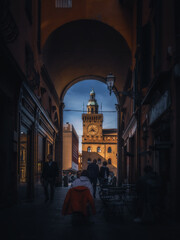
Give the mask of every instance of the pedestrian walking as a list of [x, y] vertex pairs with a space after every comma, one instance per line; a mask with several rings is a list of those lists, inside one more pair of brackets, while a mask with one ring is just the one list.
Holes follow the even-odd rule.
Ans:
[[68, 176], [66, 172], [63, 178], [64, 186], [64, 187], [68, 187]]
[[156, 221], [159, 216], [158, 216], [160, 208], [161, 203], [160, 202], [161, 182], [161, 180], [159, 176], [153, 170], [151, 166], [147, 165], [144, 169], [144, 176], [140, 177], [137, 182], [136, 184], [137, 198], [136, 219], [135, 217], [134, 222], [152, 222]]
[[95, 205], [93, 197], [93, 190], [92, 185], [89, 179], [87, 170], [83, 170], [80, 177], [77, 178], [72, 182], [71, 187], [68, 191], [65, 198], [63, 205], [62, 212], [63, 215], [72, 215], [72, 225], [81, 225], [86, 224], [90, 225], [94, 223], [91, 218], [96, 212]]
[[105, 160], [103, 163], [103, 166], [101, 166], [99, 175], [100, 179], [100, 184], [103, 185], [107, 185], [108, 183], [109, 169], [107, 166], [107, 162]]
[[82, 186], [87, 187], [90, 191], [90, 192], [93, 197], [93, 188], [89, 178], [89, 175], [87, 170], [83, 170], [79, 178], [77, 178], [72, 182], [71, 187], [71, 188], [74, 187]]
[[[54, 162], [51, 154], [50, 153], [47, 157], [48, 161], [46, 162], [44, 162], [43, 167], [41, 178], [44, 189], [45, 198], [45, 202], [48, 202], [49, 199], [51, 203], [52, 202], [54, 198], [55, 184], [56, 179], [58, 176], [58, 167], [56, 162]], [[49, 198], [49, 193], [48, 189], [50, 185], [50, 196]]]
[[89, 176], [91, 182], [93, 186], [93, 197], [96, 198], [96, 191], [97, 181], [99, 177], [99, 166], [97, 164], [97, 160], [95, 159], [94, 158], [93, 162], [88, 165], [87, 169]]

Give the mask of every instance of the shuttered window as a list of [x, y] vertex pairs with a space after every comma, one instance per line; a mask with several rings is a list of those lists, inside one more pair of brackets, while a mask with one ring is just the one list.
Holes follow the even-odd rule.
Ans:
[[72, 8], [72, 0], [55, 0], [55, 7], [58, 8]]

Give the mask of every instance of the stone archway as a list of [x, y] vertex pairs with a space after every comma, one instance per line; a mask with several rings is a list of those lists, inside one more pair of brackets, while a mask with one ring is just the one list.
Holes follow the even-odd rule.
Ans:
[[[60, 139], [59, 143], [59, 147], [61, 150], [59, 151], [60, 163], [60, 168], [62, 171], [63, 167], [63, 130], [64, 106], [64, 98], [67, 92], [71, 87], [79, 82], [86, 80], [95, 80], [99, 81], [103, 83], [106, 83], [106, 79], [103, 77], [101, 76], [87, 75], [85, 76], [81, 76], [77, 78], [72, 80], [65, 88], [62, 92], [60, 99], [60, 109], [59, 107], [60, 115], [60, 123], [59, 139]], [[119, 106], [120, 99], [118, 95], [116, 93], [115, 96], [117, 100], [116, 109], [117, 113], [117, 128], [118, 136], [119, 136], [120, 129], [119, 118], [120, 120], [119, 113], [119, 109], [117, 106]], [[118, 154], [117, 158], [119, 157], [120, 159], [120, 149], [122, 148], [118, 147]], [[120, 166], [121, 165], [117, 164], [118, 168], [117, 175], [120, 176], [119, 168]], [[119, 142], [118, 141], [118, 146], [119, 146]], [[120, 177], [117, 178], [120, 179]]]
[[[58, 141], [57, 148], [57, 159], [60, 159], [60, 168], [62, 168], [62, 148], [63, 140], [62, 136], [63, 122], [63, 98], [68, 88], [79, 81], [85, 80], [90, 77], [104, 82], [107, 75], [111, 72], [116, 76], [115, 88], [119, 91], [123, 90], [132, 61], [131, 52], [127, 43], [121, 34], [108, 25], [96, 20], [77, 20], [63, 25], [52, 33], [47, 40], [43, 48], [42, 57], [44, 63], [58, 95], [60, 100], [60, 105], [59, 109], [60, 117], [60, 125], [57, 143]], [[118, 135], [120, 139], [121, 110], [118, 103], [117, 112], [118, 110]], [[121, 159], [121, 140], [118, 143], [118, 159]], [[119, 104], [119, 96], [117, 95], [117, 100]]]
[[77, 78], [80, 76], [92, 75], [106, 77], [111, 71], [116, 77], [116, 87], [118, 90], [122, 90], [126, 80], [129, 68], [131, 67], [131, 52], [126, 41], [121, 34], [108, 25], [95, 20], [78, 20], [66, 24], [55, 30], [48, 38], [43, 48], [42, 54], [42, 58], [52, 81], [59, 96], [61, 95], [63, 90], [72, 80]]
[[105, 78], [101, 76], [89, 75], [83, 75], [85, 76], [80, 76], [76, 78], [69, 82], [65, 88], [64, 88], [60, 97], [60, 102], [63, 102], [64, 101], [64, 97], [66, 93], [68, 90], [69, 89], [75, 84], [81, 81], [92, 79], [92, 80], [96, 80], [101, 82], [106, 83], [106, 79]]

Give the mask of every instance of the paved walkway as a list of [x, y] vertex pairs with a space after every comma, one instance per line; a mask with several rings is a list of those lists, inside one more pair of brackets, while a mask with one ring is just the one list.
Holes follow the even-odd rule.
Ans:
[[170, 221], [166, 221], [163, 223], [155, 225], [145, 225], [134, 223], [131, 216], [124, 217], [120, 216], [110, 216], [110, 219], [105, 218], [105, 212], [102, 206], [101, 200], [98, 197], [95, 201], [97, 212], [96, 216], [94, 218], [94, 224], [89, 226], [80, 226], [76, 227], [71, 225], [71, 216], [62, 216], [61, 211], [64, 199], [68, 189], [63, 187], [56, 187], [55, 198], [53, 204], [45, 204], [42, 188], [40, 185], [36, 190], [36, 201], [29, 203], [24, 203], [18, 204], [12, 208], [0, 209], [0, 222], [1, 232], [2, 240], [67, 240], [71, 239], [96, 240], [110, 240], [114, 239], [129, 240], [137, 239], [138, 240], [180, 240], [180, 224]]

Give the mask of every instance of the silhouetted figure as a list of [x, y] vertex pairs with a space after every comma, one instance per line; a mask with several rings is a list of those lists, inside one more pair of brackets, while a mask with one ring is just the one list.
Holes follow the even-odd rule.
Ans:
[[107, 185], [108, 183], [109, 169], [107, 166], [107, 162], [105, 160], [103, 163], [103, 166], [101, 166], [100, 171], [99, 177], [100, 179], [100, 184], [103, 185]]
[[42, 173], [41, 177], [44, 189], [45, 197], [45, 201], [46, 203], [49, 199], [49, 193], [48, 188], [50, 185], [50, 201], [52, 202], [54, 198], [54, 194], [55, 186], [56, 177], [58, 177], [58, 168], [57, 163], [53, 161], [51, 153], [47, 156], [48, 162], [44, 162], [43, 167]]
[[96, 197], [96, 192], [97, 180], [99, 177], [99, 165], [98, 167], [97, 162], [95, 158], [93, 161], [93, 162], [88, 165], [87, 169], [89, 176], [91, 182], [93, 186], [93, 195], [95, 199]]
[[140, 177], [136, 184], [137, 198], [137, 217], [133, 220], [136, 222], [154, 222], [157, 218], [159, 213], [160, 207], [160, 196], [161, 182], [160, 178], [153, 170], [151, 166], [147, 165], [144, 169], [144, 176]]
[[64, 187], [68, 187], [68, 176], [69, 175], [65, 174], [63, 179], [64, 183]]
[[78, 179], [81, 175], [81, 170], [77, 171], [77, 177]]

